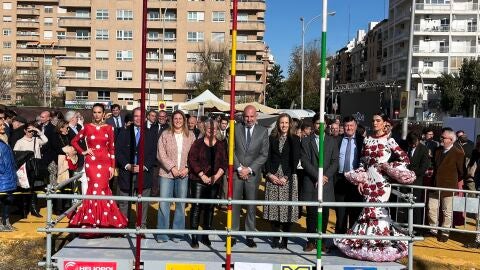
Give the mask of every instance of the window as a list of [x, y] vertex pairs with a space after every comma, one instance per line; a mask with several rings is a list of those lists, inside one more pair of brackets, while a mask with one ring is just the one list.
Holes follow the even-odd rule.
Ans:
[[96, 50], [95, 55], [96, 59], [99, 60], [108, 60], [109, 58], [109, 51], [107, 50]]
[[165, 71], [164, 74], [164, 81], [175, 81], [175, 72], [173, 71]]
[[75, 78], [80, 79], [89, 79], [89, 71], [87, 70], [77, 70], [75, 73]]
[[247, 42], [248, 40], [248, 35], [237, 35], [237, 42]]
[[96, 40], [108, 40], [109, 36], [108, 29], [97, 29], [96, 32]]
[[157, 10], [150, 10], [149, 12], [148, 10], [147, 16], [147, 20], [152, 21], [159, 21], [160, 19], [160, 12]]
[[90, 18], [90, 14], [89, 10], [76, 10], [75, 13], [75, 17], [82, 18]]
[[134, 97], [133, 93], [123, 92], [118, 92], [117, 97], [118, 100], [131, 101], [135, 100], [134, 99]]
[[124, 70], [117, 70], [116, 73], [116, 80], [124, 80], [131, 81], [132, 79], [133, 74], [132, 71]]
[[248, 14], [246, 13], [238, 13], [237, 16], [237, 21], [242, 22], [247, 22], [248, 20]]
[[195, 22], [204, 21], [204, 12], [196, 11], [189, 11], [187, 15], [187, 20], [190, 22]]
[[3, 16], [3, 22], [12, 22], [12, 17], [10, 16]]
[[4, 2], [3, 5], [3, 9], [6, 10], [11, 10], [12, 8], [12, 3], [10, 2]]
[[223, 11], [216, 11], [212, 12], [212, 22], [225, 22], [225, 12]]
[[133, 20], [133, 11], [131, 10], [117, 10], [117, 20]]
[[8, 54], [4, 54], [6, 55], [3, 55], [3, 61], [6, 62], [11, 62], [12, 60], [12, 56]]
[[238, 54], [237, 55], [237, 61], [240, 62], [245, 62], [247, 59], [247, 55], [245, 54], [240, 53]]
[[117, 30], [117, 40], [132, 40], [133, 38], [133, 31], [131, 30]]
[[12, 42], [3, 42], [3, 48], [11, 48], [12, 46]]
[[116, 59], [122, 61], [132, 61], [133, 59], [133, 51], [131, 50], [120, 50], [116, 52]]
[[98, 100], [106, 101], [110, 101], [110, 92], [108, 91], [99, 91], [97, 92], [98, 94]]
[[160, 38], [160, 33], [156, 31], [148, 31], [147, 36], [148, 34], [147, 39], [150, 41], [158, 41]]
[[212, 42], [225, 42], [225, 33], [223, 32], [212, 32]]
[[11, 29], [5, 28], [3, 30], [3, 35], [6, 36], [10, 36], [12, 32]]
[[53, 13], [53, 6], [44, 6], [44, 12], [47, 13]]
[[95, 75], [95, 79], [98, 80], [107, 80], [108, 78], [108, 70], [96, 70]]
[[64, 31], [57, 31], [57, 39], [66, 39], [66, 32]]
[[203, 73], [197, 72], [187, 72], [186, 75], [186, 81], [189, 82], [195, 82], [197, 81], [201, 78], [201, 74]]
[[76, 39], [81, 39], [86, 40], [90, 39], [90, 32], [87, 30], [76, 30]]
[[53, 31], [49, 30], [45, 30], [43, 33], [43, 36], [45, 40], [49, 40], [53, 38]]
[[200, 53], [196, 52], [187, 52], [187, 61], [190, 62], [196, 62], [200, 57]]
[[150, 50], [146, 52], [146, 59], [150, 61], [157, 60], [159, 60], [159, 52], [156, 50]]
[[188, 32], [187, 37], [187, 41], [192, 42], [199, 42], [204, 40], [204, 33], [202, 32]]
[[96, 12], [96, 19], [101, 20], [108, 20], [109, 16], [109, 13], [107, 9], [98, 9]]
[[211, 60], [217, 61], [221, 61], [225, 59], [223, 58], [225, 57], [223, 53], [217, 52], [213, 52], [211, 55]]
[[176, 40], [176, 36], [175, 32], [171, 31], [167, 31], [167, 33], [166, 31], [164, 35], [165, 37], [165, 41], [174, 41]]
[[88, 91], [84, 90], [78, 90], [76, 91], [75, 92], [75, 99], [78, 100], [88, 100]]
[[52, 56], [45, 56], [44, 61], [44, 65], [49, 66], [51, 66], [53, 64], [53, 60]]
[[431, 61], [424, 61], [423, 64], [424, 67], [433, 67], [433, 62]]
[[53, 18], [51, 17], [45, 17], [44, 20], [44, 25], [48, 26], [53, 25]]

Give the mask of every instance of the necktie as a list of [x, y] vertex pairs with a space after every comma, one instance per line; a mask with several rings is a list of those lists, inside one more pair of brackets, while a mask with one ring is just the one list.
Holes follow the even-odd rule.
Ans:
[[348, 142], [346, 148], [345, 154], [344, 165], [343, 172], [347, 172], [351, 170], [351, 165], [350, 167], [351, 160], [350, 162], [351, 148], [351, 138], [347, 137]]
[[136, 145], [138, 145], [140, 137], [140, 131], [139, 127], [134, 128], [136, 129], [135, 139], [136, 143]]
[[246, 142], [246, 147], [248, 150], [249, 145], [251, 141], [251, 127], [247, 127], [247, 131]]
[[121, 127], [119, 125], [119, 121], [117, 117], [113, 118], [115, 119], [115, 123], [117, 128]]

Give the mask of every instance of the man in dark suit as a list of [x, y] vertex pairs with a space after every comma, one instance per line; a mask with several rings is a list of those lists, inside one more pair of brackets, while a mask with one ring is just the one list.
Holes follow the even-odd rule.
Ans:
[[[423, 186], [423, 178], [426, 171], [430, 166], [430, 161], [429, 152], [428, 148], [424, 145], [420, 143], [420, 135], [415, 132], [409, 132], [407, 135], [406, 140], [408, 144], [408, 154], [410, 161], [408, 168], [414, 172], [416, 176], [416, 180], [412, 184], [414, 185]], [[419, 208], [414, 208], [414, 224], [423, 225], [423, 209]], [[419, 189], [415, 189], [413, 194], [416, 202], [424, 202], [424, 191]], [[400, 217], [404, 217], [403, 221], [407, 223], [407, 214], [405, 209], [399, 209], [399, 211], [403, 211], [404, 215], [400, 215]], [[412, 191], [409, 189], [402, 189], [402, 193], [409, 193]]]
[[[343, 120], [344, 133], [338, 142], [339, 154], [339, 162], [338, 170], [335, 181], [335, 198], [337, 202], [362, 202], [363, 198], [359, 193], [356, 186], [351, 183], [345, 178], [344, 173], [358, 168], [359, 167], [362, 150], [364, 137], [356, 133], [357, 125], [356, 119], [351, 116], [346, 116]], [[341, 234], [346, 233], [347, 229], [352, 227], [357, 218], [362, 210], [362, 208], [342, 207], [336, 207], [336, 216], [337, 218], [335, 232]]]
[[27, 124], [27, 120], [24, 117], [20, 116], [15, 116], [12, 121], [12, 125], [13, 129], [10, 136], [8, 138], [9, 145], [10, 145], [12, 149], [13, 149], [17, 141], [21, 139], [25, 134], [24, 129], [24, 125]]
[[[464, 165], [465, 157], [464, 152], [454, 145], [457, 138], [454, 132], [450, 129], [444, 129], [441, 136], [441, 146], [443, 147], [437, 149], [434, 155], [434, 174], [433, 178], [435, 187], [457, 189], [458, 187], [458, 182], [463, 177], [464, 173], [465, 163]], [[428, 206], [429, 204], [428, 217], [430, 226], [437, 227], [440, 219], [438, 214], [440, 206], [443, 217], [442, 227], [450, 228], [452, 225], [453, 215], [452, 217], [453, 197], [453, 192], [441, 192], [439, 195], [438, 192], [430, 192], [428, 195]], [[449, 231], [442, 231], [442, 233], [437, 235], [438, 242], [447, 242], [449, 237]], [[437, 230], [431, 230], [431, 234], [437, 234]]]
[[54, 164], [50, 165], [53, 161], [59, 157], [53, 148], [52, 143], [55, 139], [53, 138], [58, 135], [56, 135], [55, 126], [51, 122], [51, 113], [48, 111], [43, 111], [40, 115], [40, 125], [39, 129], [44, 133], [48, 140], [46, 144], [41, 147], [42, 161], [43, 168], [48, 168], [48, 177], [51, 184], [56, 182], [57, 171], [55, 168]]
[[[318, 185], [323, 184], [323, 202], [335, 202], [334, 181], [334, 176], [338, 168], [339, 151], [335, 140], [332, 136], [324, 135], [324, 162], [323, 167], [324, 175], [321, 183], [318, 183], [318, 167], [319, 161], [318, 157], [319, 151], [319, 138], [320, 116], [317, 112], [312, 120], [314, 128], [314, 133], [302, 139], [301, 144], [301, 163], [304, 170], [304, 174], [302, 184], [302, 200], [307, 201], [317, 201], [318, 195]], [[307, 209], [307, 233], [316, 233], [317, 217], [317, 207], [309, 206]], [[329, 207], [323, 207], [323, 217], [322, 232], [326, 233], [329, 217]], [[304, 251], [309, 252], [316, 248], [316, 239], [308, 239], [306, 246], [304, 247]], [[325, 242], [322, 242], [322, 252], [328, 252]]]
[[[269, 143], [267, 128], [261, 126], [256, 123], [257, 117], [257, 113], [255, 107], [251, 106], [247, 106], [244, 110], [243, 115], [243, 124], [235, 125], [235, 134], [234, 169], [237, 171], [234, 175], [233, 192], [233, 199], [238, 200], [256, 200], [259, 184], [261, 177], [261, 170], [268, 157]], [[256, 205], [249, 205], [247, 208], [247, 216], [245, 220], [245, 231], [256, 231]], [[233, 223], [232, 230], [239, 231], [240, 213], [242, 205], [233, 205]], [[247, 237], [246, 245], [252, 248], [257, 247], [252, 237]], [[233, 245], [237, 242], [234, 238], [231, 245]]]
[[[140, 108], [133, 109], [133, 124], [127, 128], [120, 131], [117, 141], [116, 150], [115, 148], [117, 162], [119, 169], [117, 195], [124, 196], [132, 195], [138, 191], [138, 187], [137, 176], [140, 169], [144, 169], [144, 176], [142, 197], [149, 197], [151, 194], [152, 183], [154, 179], [154, 166], [156, 161], [157, 144], [155, 140], [157, 134], [145, 128], [144, 149], [144, 168], [139, 168], [138, 162], [140, 131], [140, 126], [143, 121]], [[147, 211], [149, 206], [149, 202], [142, 202], [142, 228], [146, 228], [147, 218]], [[128, 215], [129, 214], [130, 204], [124, 201], [118, 203], [120, 209], [125, 216], [129, 217], [129, 220], [132, 221]]]
[[158, 112], [158, 136], [161, 136], [162, 132], [170, 128], [168, 121], [168, 116], [166, 111], [162, 110]]
[[106, 123], [107, 124], [113, 127], [114, 127], [114, 130], [115, 140], [118, 135], [120, 131], [124, 126], [125, 128], [125, 123], [122, 119], [121, 114], [121, 108], [119, 104], [113, 104], [111, 107], [112, 116], [105, 121]]
[[156, 129], [158, 132], [159, 127], [158, 126], [157, 117], [157, 113], [155, 110], [151, 110], [147, 112], [146, 121], [147, 119], [147, 129]]

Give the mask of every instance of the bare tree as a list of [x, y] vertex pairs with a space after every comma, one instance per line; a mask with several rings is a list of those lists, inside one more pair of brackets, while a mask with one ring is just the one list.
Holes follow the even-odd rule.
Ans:
[[0, 96], [8, 95], [11, 89], [15, 79], [15, 74], [11, 66], [2, 62], [0, 62]]
[[[22, 82], [24, 90], [24, 96], [23, 101], [24, 105], [38, 106], [43, 105], [45, 106], [49, 104], [43, 104], [43, 100], [50, 100], [50, 96], [49, 92], [55, 88], [57, 80], [56, 79], [51, 68], [43, 66], [33, 69], [28, 73], [22, 75]], [[46, 95], [45, 99], [44, 98], [45, 94]]]
[[187, 85], [194, 90], [194, 95], [197, 96], [207, 89], [209, 90], [218, 97], [222, 98], [222, 93], [225, 89], [224, 86], [229, 69], [230, 63], [230, 58], [228, 49], [224, 43], [212, 44], [204, 43], [202, 47], [199, 47], [199, 50], [195, 64], [194, 71], [200, 74], [191, 81], [187, 82]]

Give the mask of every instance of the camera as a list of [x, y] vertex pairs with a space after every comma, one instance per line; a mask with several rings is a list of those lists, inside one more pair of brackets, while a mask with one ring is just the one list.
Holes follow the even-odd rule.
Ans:
[[33, 137], [39, 137], [39, 133], [37, 131], [33, 131], [32, 133]]

